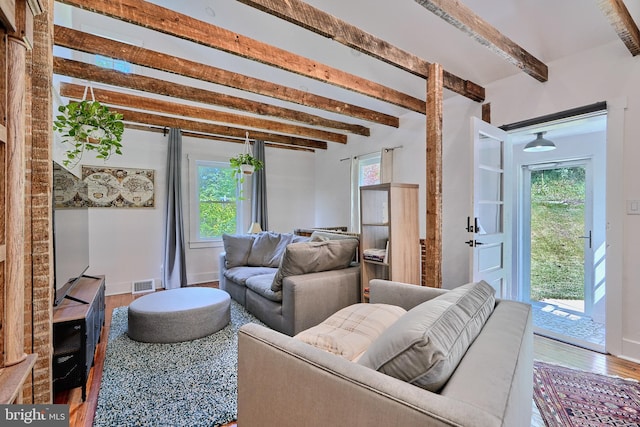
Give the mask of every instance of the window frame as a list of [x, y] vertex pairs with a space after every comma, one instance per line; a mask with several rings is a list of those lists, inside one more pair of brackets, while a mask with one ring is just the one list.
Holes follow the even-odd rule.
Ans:
[[380, 172], [379, 180], [378, 184], [382, 182], [382, 175], [381, 171], [382, 167], [382, 155], [381, 151], [374, 152], [354, 157], [352, 160], [351, 183], [351, 222], [350, 227], [351, 231], [359, 233], [361, 228], [360, 217], [360, 180], [363, 167], [367, 165], [378, 164]]
[[[199, 236], [200, 213], [199, 204], [199, 184], [198, 167], [203, 165], [207, 166], [231, 169], [228, 159], [216, 158], [207, 158], [203, 156], [188, 155], [189, 168], [188, 173], [189, 178], [188, 183], [189, 189], [188, 193], [189, 219], [189, 246], [191, 249], [208, 248], [218, 248], [223, 247], [222, 237], [208, 239], [204, 239]], [[238, 185], [236, 185], [236, 228], [235, 233], [240, 234], [244, 223], [244, 200], [240, 200]]]

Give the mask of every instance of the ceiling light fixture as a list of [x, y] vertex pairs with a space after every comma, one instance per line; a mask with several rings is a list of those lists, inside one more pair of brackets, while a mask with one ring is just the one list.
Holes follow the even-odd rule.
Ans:
[[551, 140], [546, 139], [541, 136], [547, 132], [537, 132], [537, 136], [535, 140], [532, 141], [525, 145], [523, 151], [528, 152], [539, 152], [550, 151], [556, 149], [555, 145]]

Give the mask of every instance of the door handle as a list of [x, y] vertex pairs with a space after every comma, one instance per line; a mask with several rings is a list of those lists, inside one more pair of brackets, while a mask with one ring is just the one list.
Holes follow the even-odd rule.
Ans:
[[475, 232], [474, 224], [473, 226], [471, 223], [471, 219], [468, 215], [467, 220], [467, 225], [466, 230], [471, 233]]
[[471, 247], [474, 247], [479, 246], [485, 244], [481, 242], [479, 242], [476, 240], [467, 240], [469, 241], [465, 241], [464, 243]]
[[472, 226], [471, 221], [471, 219], [468, 215], [467, 220], [466, 232], [476, 233], [480, 231], [478, 224], [478, 218], [476, 217], [474, 217], [474, 223]]
[[590, 229], [589, 232], [588, 236], [579, 236], [578, 238], [584, 239], [588, 239], [589, 247], [590, 250], [592, 247], [592, 232]]

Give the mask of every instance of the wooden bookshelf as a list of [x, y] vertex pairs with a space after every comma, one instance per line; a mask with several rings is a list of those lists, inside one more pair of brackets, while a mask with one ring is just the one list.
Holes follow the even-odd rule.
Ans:
[[[384, 279], [420, 285], [420, 249], [418, 211], [418, 184], [387, 183], [378, 185], [364, 186], [360, 188], [361, 214], [361, 230], [360, 243], [361, 265], [361, 295], [363, 303], [368, 301], [368, 293], [369, 281], [373, 279]], [[368, 260], [364, 258], [365, 251], [372, 248], [379, 249], [386, 249], [386, 256], [384, 260]]]

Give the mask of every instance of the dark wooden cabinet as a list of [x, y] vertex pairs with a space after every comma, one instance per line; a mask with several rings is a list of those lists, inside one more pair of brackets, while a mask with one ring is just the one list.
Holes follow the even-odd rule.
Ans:
[[85, 302], [87, 304], [71, 299], [65, 299], [54, 309], [53, 318], [53, 390], [56, 392], [82, 386], [82, 400], [86, 400], [86, 384], [89, 372], [94, 360], [95, 351], [98, 344], [105, 319], [105, 276], [92, 277], [88, 276], [81, 278], [67, 295]]

